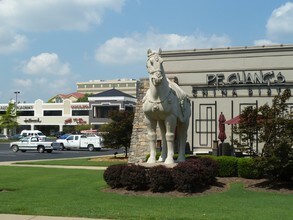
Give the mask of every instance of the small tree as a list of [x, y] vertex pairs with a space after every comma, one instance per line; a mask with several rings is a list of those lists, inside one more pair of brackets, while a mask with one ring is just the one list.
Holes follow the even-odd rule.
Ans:
[[253, 144], [256, 140], [256, 136], [260, 128], [260, 126], [257, 122], [259, 118], [258, 112], [258, 108], [252, 106], [248, 106], [241, 112], [240, 116], [240, 120], [239, 124], [234, 126], [233, 128], [233, 132], [240, 135], [241, 140], [245, 142], [251, 147], [253, 146]]
[[280, 95], [276, 96], [273, 100], [272, 106], [266, 105], [260, 107], [259, 111], [262, 116], [260, 123], [261, 124], [260, 135], [260, 140], [265, 143], [263, 148], [262, 155], [266, 163], [265, 169], [270, 178], [278, 180], [290, 180], [293, 176], [293, 117], [292, 113], [289, 113], [288, 108], [287, 102], [291, 96], [291, 93], [289, 89], [287, 89]]
[[128, 147], [129, 149], [130, 145], [132, 130], [134, 115], [132, 112], [124, 111], [115, 111], [109, 114], [109, 116], [111, 120], [112, 121], [108, 124], [103, 125], [99, 130], [101, 132], [104, 139], [104, 145], [107, 147], [115, 148], [117, 149], [123, 147], [125, 148], [125, 157], [127, 157]]
[[74, 128], [76, 132], [79, 132], [83, 130], [89, 130], [93, 127], [89, 124], [82, 124], [80, 125], [75, 125]]
[[88, 94], [90, 93], [86, 93], [85, 95], [84, 93], [84, 96], [80, 98], [77, 99], [76, 102], [88, 102], [88, 97], [92, 95], [92, 93]]
[[14, 103], [10, 102], [8, 105], [8, 106], [4, 115], [1, 116], [0, 121], [0, 127], [8, 129], [8, 133], [11, 134], [11, 131], [12, 129], [17, 127], [18, 125], [17, 120], [17, 116], [16, 107]]

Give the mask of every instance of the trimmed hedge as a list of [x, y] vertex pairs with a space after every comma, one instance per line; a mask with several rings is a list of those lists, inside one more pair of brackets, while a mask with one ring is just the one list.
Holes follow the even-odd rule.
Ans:
[[259, 179], [263, 177], [264, 175], [264, 167], [261, 158], [239, 158], [238, 161], [238, 176], [241, 177], [249, 179]]
[[253, 179], [263, 178], [264, 172], [264, 164], [262, 158], [239, 158], [228, 156], [222, 156], [218, 157], [212, 156], [206, 156], [202, 157], [190, 156], [192, 157], [187, 157], [185, 162], [178, 163], [174, 168], [168, 168], [163, 165], [156, 166], [149, 168], [143, 166], [131, 164], [132, 165], [121, 164], [109, 166], [104, 173], [104, 178], [108, 185], [113, 188], [119, 188], [123, 187], [129, 190], [145, 190], [149, 189], [153, 192], [165, 192], [175, 190], [188, 193], [192, 192], [201, 191], [207, 188], [215, 182], [217, 176], [222, 177], [235, 177], [239, 176], [244, 178]]
[[226, 156], [221, 156], [217, 157], [214, 157], [214, 159], [218, 162], [219, 166], [219, 171], [218, 176], [221, 177], [236, 177], [238, 176], [237, 163], [238, 159], [236, 157]]

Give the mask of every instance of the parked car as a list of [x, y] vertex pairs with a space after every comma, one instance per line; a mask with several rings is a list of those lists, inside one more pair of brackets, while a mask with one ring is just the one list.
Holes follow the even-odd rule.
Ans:
[[39, 137], [34, 137], [32, 136], [23, 138], [19, 141], [10, 143], [10, 147], [14, 153], [20, 150], [21, 152], [25, 152], [28, 150], [35, 150], [39, 152], [40, 153], [46, 152], [50, 153], [53, 151], [52, 142], [45, 142], [41, 141]]
[[0, 140], [7, 140], [8, 138], [8, 136], [3, 134], [0, 134]]
[[65, 139], [58, 139], [54, 142], [52, 144], [54, 150], [67, 149], [65, 150], [76, 149], [88, 149], [89, 151], [100, 150], [103, 146], [102, 140], [103, 141], [102, 137], [95, 135], [90, 137], [85, 135], [80, 134], [78, 135], [70, 135]]
[[11, 140], [20, 140], [23, 136], [19, 134], [15, 134], [11, 136], [8, 138]]
[[25, 130], [21, 131], [20, 135], [22, 135], [24, 137], [38, 137], [41, 141], [45, 141], [46, 139], [46, 137], [41, 131], [37, 130]]
[[58, 137], [58, 139], [65, 139], [72, 134], [67, 133], [65, 134], [64, 134]]

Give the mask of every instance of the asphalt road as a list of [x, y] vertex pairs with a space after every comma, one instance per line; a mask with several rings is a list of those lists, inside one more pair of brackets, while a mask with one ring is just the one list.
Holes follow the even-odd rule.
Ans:
[[71, 158], [86, 157], [90, 157], [106, 155], [114, 155], [115, 152], [122, 153], [124, 152], [121, 148], [120, 150], [114, 149], [102, 149], [99, 151], [92, 151], [92, 152], [85, 150], [81, 150], [59, 151], [54, 151], [51, 153], [39, 153], [36, 151], [29, 151], [22, 153], [24, 152], [19, 151], [15, 153], [10, 149], [9, 144], [10, 143], [0, 143], [0, 162], [13, 161], [37, 160], [48, 159], [54, 159]]

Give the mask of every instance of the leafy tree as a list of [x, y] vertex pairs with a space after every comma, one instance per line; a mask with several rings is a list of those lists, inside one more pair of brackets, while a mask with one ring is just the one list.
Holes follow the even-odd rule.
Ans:
[[93, 127], [92, 126], [88, 124], [84, 124], [82, 125], [78, 125], [74, 126], [74, 130], [77, 132], [79, 132], [83, 130], [89, 130]]
[[104, 145], [107, 147], [115, 148], [117, 149], [123, 147], [125, 148], [125, 157], [127, 157], [127, 152], [130, 145], [132, 130], [132, 126], [134, 117], [134, 113], [126, 111], [115, 111], [110, 113], [109, 117], [110, 117], [111, 121], [109, 124], [105, 124], [98, 130], [101, 132], [104, 139]]
[[257, 122], [259, 118], [258, 112], [258, 108], [251, 106], [249, 106], [245, 108], [240, 115], [240, 120], [239, 124], [234, 126], [233, 128], [233, 132], [240, 135], [241, 141], [245, 142], [246, 143], [251, 147], [253, 146], [253, 144], [256, 140], [256, 136], [260, 128], [260, 126]]
[[15, 106], [15, 104], [11, 102], [8, 105], [8, 106], [4, 115], [1, 116], [0, 121], [0, 127], [8, 129], [8, 133], [11, 134], [11, 131], [12, 129], [17, 127], [18, 126], [17, 119], [17, 114]]
[[277, 180], [291, 180], [293, 176], [293, 117], [292, 113], [289, 113], [287, 102], [291, 96], [290, 90], [286, 89], [282, 94], [274, 97], [271, 107], [270, 105], [266, 104], [258, 108], [248, 107], [240, 114], [240, 122], [235, 130], [241, 135], [245, 134], [244, 140], [249, 140], [251, 144], [254, 140], [254, 134], [259, 133], [259, 138], [260, 142], [264, 142], [264, 146], [262, 152], [262, 161], [265, 165], [264, 168], [265, 172], [270, 179]]
[[260, 107], [259, 111], [262, 117], [259, 123], [261, 124], [260, 135], [260, 140], [264, 142], [264, 146], [263, 150], [262, 155], [266, 163], [265, 169], [270, 178], [278, 180], [290, 180], [293, 176], [293, 117], [292, 113], [289, 113], [288, 108], [287, 102], [291, 96], [291, 93], [289, 89], [286, 89], [282, 94], [277, 96], [273, 99], [272, 106], [267, 105], [267, 104]]
[[76, 102], [88, 102], [88, 97], [92, 95], [92, 93], [88, 94], [90, 93], [88, 93], [84, 94], [85, 95], [81, 98], [78, 98]]

